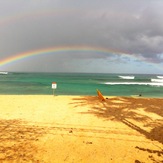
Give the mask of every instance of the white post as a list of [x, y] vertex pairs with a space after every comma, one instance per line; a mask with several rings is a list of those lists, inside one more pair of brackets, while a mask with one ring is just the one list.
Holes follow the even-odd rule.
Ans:
[[54, 91], [57, 87], [57, 83], [56, 82], [52, 82], [53, 95], [54, 95]]

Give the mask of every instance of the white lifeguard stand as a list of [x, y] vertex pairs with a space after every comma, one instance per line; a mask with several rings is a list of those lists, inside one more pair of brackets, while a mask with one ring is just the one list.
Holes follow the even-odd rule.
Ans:
[[52, 82], [53, 96], [54, 94], [54, 90], [57, 89], [57, 83], [56, 82]]

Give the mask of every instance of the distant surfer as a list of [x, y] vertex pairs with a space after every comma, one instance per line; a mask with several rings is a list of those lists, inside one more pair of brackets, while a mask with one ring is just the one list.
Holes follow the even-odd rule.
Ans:
[[139, 96], [140, 97], [143, 95], [140, 93]]

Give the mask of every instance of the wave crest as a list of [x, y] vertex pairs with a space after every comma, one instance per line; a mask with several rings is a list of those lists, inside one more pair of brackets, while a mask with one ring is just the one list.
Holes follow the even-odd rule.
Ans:
[[163, 83], [163, 78], [161, 79], [162, 78], [158, 79], [151, 79], [152, 83], [153, 82]]
[[163, 83], [158, 83], [154, 82], [156, 83], [152, 82], [107, 82], [103, 84], [112, 85], [145, 85], [158, 86], [163, 86]]
[[162, 79], [163, 79], [163, 76], [157, 76], [157, 78]]
[[119, 78], [126, 79], [134, 79], [136, 77], [134, 76], [118, 76]]

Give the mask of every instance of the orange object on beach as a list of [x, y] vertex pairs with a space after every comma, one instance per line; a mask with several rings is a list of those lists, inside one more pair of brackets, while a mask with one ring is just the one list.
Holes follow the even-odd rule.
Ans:
[[101, 92], [97, 89], [97, 93], [99, 98], [103, 101], [105, 101], [105, 99]]

